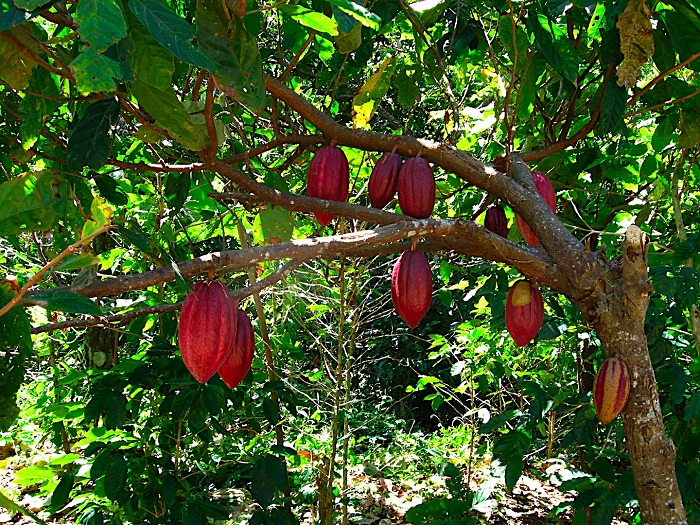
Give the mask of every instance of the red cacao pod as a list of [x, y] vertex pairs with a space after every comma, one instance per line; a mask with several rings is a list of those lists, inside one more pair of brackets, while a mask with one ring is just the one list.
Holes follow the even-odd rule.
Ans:
[[436, 197], [436, 186], [433, 171], [429, 163], [423, 157], [415, 157], [405, 161], [401, 167], [398, 179], [398, 201], [403, 214], [420, 219], [428, 218], [432, 214]]
[[395, 264], [392, 275], [392, 301], [396, 311], [411, 328], [416, 328], [429, 309], [432, 296], [432, 275], [427, 258], [424, 253], [417, 251], [406, 251], [400, 257]]
[[[311, 161], [308, 169], [307, 188], [307, 195], [312, 197], [341, 202], [347, 202], [349, 190], [349, 168], [347, 159], [343, 151], [335, 146], [328, 145], [319, 148]], [[335, 216], [319, 212], [313, 212], [319, 223], [324, 226], [330, 223]]]
[[218, 370], [219, 375], [229, 388], [235, 388], [245, 376], [250, 368], [254, 354], [255, 346], [254, 332], [252, 324], [249, 318], [243, 310], [237, 309], [237, 325], [236, 336], [232, 351]]
[[389, 152], [383, 154], [373, 169], [369, 180], [368, 189], [371, 206], [375, 208], [382, 209], [392, 200], [397, 190], [399, 172], [402, 165], [401, 157], [397, 154]]
[[518, 346], [526, 346], [538, 333], [543, 323], [543, 299], [537, 287], [533, 285], [527, 280], [520, 280], [513, 285], [508, 293], [505, 312], [506, 324], [508, 331]]
[[630, 389], [630, 379], [627, 367], [621, 359], [617, 358], [609, 358], [604, 361], [599, 368], [594, 380], [593, 391], [593, 401], [599, 421], [604, 424], [612, 422], [623, 409], [626, 403]]
[[[552, 185], [549, 179], [543, 172], [533, 171], [532, 176], [533, 181], [537, 190], [551, 209], [556, 213], [556, 195]], [[540, 242], [527, 224], [520, 216], [516, 214], [516, 224], [523, 238], [529, 246], [534, 246], [540, 245]]]
[[198, 382], [204, 383], [215, 374], [232, 350], [236, 336], [237, 326], [236, 303], [223, 283], [219, 281], [203, 281], [195, 284], [193, 291], [187, 296], [181, 309], [178, 340], [184, 363]]
[[502, 237], [507, 238], [508, 232], [506, 215], [503, 207], [498, 204], [494, 204], [487, 209], [484, 224], [486, 229]]

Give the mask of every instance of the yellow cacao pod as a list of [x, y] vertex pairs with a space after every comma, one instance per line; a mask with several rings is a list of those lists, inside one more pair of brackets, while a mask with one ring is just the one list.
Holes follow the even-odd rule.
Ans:
[[630, 379], [627, 367], [621, 359], [617, 358], [609, 358], [602, 363], [595, 377], [593, 389], [593, 401], [599, 421], [604, 424], [611, 423], [624, 408], [630, 391]]

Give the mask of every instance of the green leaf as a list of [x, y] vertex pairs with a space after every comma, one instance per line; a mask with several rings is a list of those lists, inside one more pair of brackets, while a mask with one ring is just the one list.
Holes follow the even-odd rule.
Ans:
[[[662, 10], [660, 16], [668, 32], [673, 49], [677, 52], [681, 60], [687, 59], [700, 49], [700, 28], [693, 24], [691, 20], [693, 17], [697, 19], [697, 15], [687, 14], [682, 14], [678, 12], [669, 10]], [[695, 71], [700, 70], [700, 59], [696, 59], [687, 66]]]
[[527, 67], [520, 86], [520, 90], [517, 101], [517, 108], [516, 113], [519, 120], [526, 120], [531, 115], [534, 105], [538, 88], [538, 79], [542, 71], [545, 67], [544, 60], [540, 53], [536, 53], [527, 61]]
[[105, 495], [112, 500], [116, 500], [120, 491], [122, 490], [126, 478], [127, 464], [125, 460], [119, 452], [111, 454], [110, 460], [105, 469], [104, 480], [104, 487]]
[[164, 195], [172, 210], [172, 213], [176, 213], [184, 204], [189, 193], [191, 180], [191, 174], [188, 172], [177, 173], [179, 172], [172, 172], [167, 175], [165, 183]]
[[132, 90], [139, 102], [156, 120], [157, 125], [166, 130], [183, 145], [189, 149], [197, 151], [204, 148], [206, 144], [200, 140], [196, 133], [195, 127], [186, 108], [178, 98], [173, 88], [161, 89], [137, 78], [132, 85]]
[[47, 0], [14, 0], [15, 7], [28, 11], [32, 11], [49, 3]]
[[362, 43], [362, 25], [357, 25], [347, 33], [340, 32], [342, 33], [335, 37], [335, 42], [339, 53], [346, 54], [356, 50]]
[[211, 59], [215, 65], [215, 75], [219, 83], [223, 85], [228, 94], [257, 113], [261, 112], [265, 105], [265, 84], [263, 79], [262, 64], [257, 41], [246, 29], [239, 17], [233, 17], [228, 24], [220, 0], [197, 0], [197, 34], [198, 42], [202, 49]]
[[329, 0], [331, 4], [338, 7], [343, 12], [351, 16], [365, 26], [377, 30], [380, 28], [382, 18], [366, 9], [362, 4], [349, 0]]
[[102, 315], [102, 312], [98, 305], [88, 298], [71, 292], [58, 290], [60, 291], [46, 291], [31, 295], [28, 299], [52, 311], [60, 311], [70, 313], [78, 313], [96, 316]]
[[100, 175], [93, 173], [93, 179], [101, 195], [111, 203], [117, 206], [122, 206], [128, 203], [128, 197], [121, 189], [117, 181], [111, 175]]
[[0, 32], [11, 28], [18, 25], [27, 20], [37, 15], [39, 13], [31, 13], [19, 8], [15, 6], [11, 0], [0, 0]]
[[72, 169], [79, 170], [86, 166], [95, 169], [101, 168], [109, 157], [114, 137], [109, 133], [119, 118], [120, 105], [115, 98], [111, 97], [93, 103], [89, 106], [74, 128], [67, 145], [66, 152], [67, 165]]
[[140, 79], [144, 82], [162, 90], [172, 90], [172, 76], [175, 69], [173, 55], [166, 49], [141, 26], [137, 25], [130, 33], [129, 37], [133, 46], [133, 51], [129, 56], [129, 64], [135, 77]]
[[100, 264], [100, 259], [88, 253], [82, 253], [67, 258], [60, 264], [53, 269], [55, 271], [68, 271], [85, 268], [94, 264]]
[[607, 86], [602, 101], [599, 121], [597, 125], [602, 136], [616, 131], [623, 122], [623, 119], [627, 101], [627, 91], [625, 87], [618, 86], [616, 82], [610, 82]]
[[263, 399], [262, 405], [264, 414], [269, 423], [274, 426], [278, 424], [280, 420], [279, 414], [277, 408], [275, 404], [271, 399], [267, 397]]
[[670, 39], [668, 35], [660, 29], [653, 30], [654, 50], [653, 60], [659, 71], [665, 71], [675, 65], [676, 59], [676, 55]]
[[571, 82], [575, 82], [578, 72], [578, 58], [575, 50], [565, 34], [544, 15], [538, 15], [533, 11], [532, 15], [527, 18], [527, 27], [535, 36], [535, 43], [551, 66], [560, 73], [563, 77]]
[[46, 525], [46, 523], [32, 512], [17, 504], [6, 496], [0, 491], [0, 506], [12, 511], [20, 513], [25, 515], [31, 518], [37, 523], [42, 525]]
[[[27, 87], [32, 71], [36, 64], [33, 60], [23, 53], [20, 53], [16, 47], [7, 39], [0, 37], [0, 78], [9, 84], [14, 89], [21, 90]], [[8, 30], [8, 34], [17, 40], [23, 45], [27, 38], [19, 31], [19, 27]], [[30, 50], [37, 46], [27, 43]]]
[[278, 457], [268, 454], [257, 460], [252, 469], [252, 478], [251, 491], [255, 501], [265, 508], [273, 502], [276, 492], [281, 492], [285, 491], [288, 485], [288, 477], [286, 465], [284, 461]]
[[356, 129], [369, 128], [369, 123], [377, 108], [389, 89], [396, 65], [394, 62], [394, 57], [389, 57], [383, 61], [379, 67], [365, 83], [360, 89], [353, 100], [353, 123]]
[[26, 149], [32, 146], [38, 137], [47, 117], [51, 115], [60, 104], [50, 97], [59, 97], [60, 93], [50, 73], [45, 68], [34, 68], [27, 89], [38, 94], [26, 94], [18, 107], [22, 116], [22, 122], [20, 126], [20, 137], [22, 141], [22, 147]]
[[435, 24], [442, 16], [449, 4], [446, 0], [422, 0], [411, 4], [410, 3], [410, 8], [418, 14], [421, 21], [425, 27], [429, 27]]
[[517, 71], [522, 72], [528, 66], [529, 62], [527, 54], [529, 42], [526, 34], [520, 25], [515, 25], [515, 31], [516, 43], [514, 47], [513, 37], [514, 29], [513, 22], [510, 16], [505, 15], [500, 18], [498, 29], [498, 36], [505, 48], [512, 63], [515, 63], [517, 53]]
[[302, 25], [318, 31], [324, 33], [330, 34], [331, 36], [335, 36], [339, 34], [339, 30], [336, 22], [332, 19], [323, 14], [301, 6], [284, 3], [278, 6], [278, 10], [285, 12]]
[[98, 54], [95, 48], [89, 47], [88, 49], [76, 57], [70, 65], [71, 68], [75, 70], [75, 76], [77, 88], [82, 94], [86, 94], [102, 92], [113, 92], [116, 88], [115, 79], [121, 79], [121, 70], [118, 63], [104, 55]]
[[117, 41], [126, 36], [127, 28], [123, 13], [118, 3], [114, 0], [83, 0], [78, 3], [76, 11], [76, 21], [79, 26], [79, 34], [100, 52], [104, 51]]
[[522, 457], [511, 457], [506, 465], [505, 476], [505, 484], [508, 489], [511, 490], [514, 488], [522, 474], [524, 467], [524, 461]]
[[121, 392], [113, 392], [109, 399], [109, 401], [104, 419], [105, 427], [113, 430], [123, 426], [127, 418], [127, 400]]
[[69, 498], [75, 479], [75, 475], [71, 470], [62, 475], [60, 480], [53, 492], [51, 496], [50, 505], [52, 514], [64, 507]]
[[0, 184], [0, 235], [16, 235], [22, 232], [46, 230], [52, 228], [56, 219], [52, 204], [54, 199], [54, 190], [52, 186], [55, 179], [54, 173], [44, 172], [29, 173]]
[[402, 106], [407, 109], [413, 107], [421, 98], [421, 92], [413, 77], [408, 75], [405, 71], [401, 71], [396, 74], [394, 82], [398, 90], [398, 100], [401, 105]]
[[260, 229], [263, 238], [267, 243], [276, 244], [280, 242], [287, 242], [291, 240], [294, 224], [293, 216], [290, 212], [280, 207], [270, 207], [260, 212], [254, 223], [254, 229]]
[[213, 71], [214, 65], [209, 58], [191, 43], [195, 33], [191, 25], [175, 13], [164, 3], [159, 0], [129, 0], [129, 8], [137, 18], [160, 44], [180, 59], [193, 65]]

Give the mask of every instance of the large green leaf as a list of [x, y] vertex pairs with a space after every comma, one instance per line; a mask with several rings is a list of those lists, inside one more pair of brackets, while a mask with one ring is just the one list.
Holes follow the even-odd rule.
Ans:
[[267, 454], [256, 462], [252, 470], [252, 481], [251, 490], [254, 498], [262, 507], [266, 508], [273, 502], [276, 492], [282, 492], [286, 490], [288, 483], [288, 476], [285, 463], [279, 457]]
[[234, 98], [257, 113], [263, 111], [265, 100], [265, 88], [262, 72], [262, 64], [257, 41], [245, 28], [241, 20], [235, 17], [228, 24], [220, 0], [197, 0], [197, 34], [199, 45], [215, 64], [215, 74], [217, 79]]
[[616, 82], [609, 82], [603, 96], [598, 127], [601, 133], [605, 134], [613, 132], [618, 129], [623, 120], [627, 99], [627, 91], [625, 87], [618, 86]]
[[38, 13], [32, 13], [15, 6], [11, 0], [0, 0], [0, 31], [4, 31], [22, 23], [23, 22], [35, 16]]
[[186, 147], [192, 150], [199, 150], [206, 146], [206, 141], [198, 136], [194, 125], [186, 108], [177, 96], [172, 88], [161, 89], [138, 78], [132, 83], [132, 90], [139, 102], [156, 120], [156, 124], [166, 130], [175, 138]]
[[99, 51], [103, 51], [126, 35], [127, 26], [121, 8], [115, 0], [83, 0], [78, 3], [76, 11], [76, 20], [79, 25], [79, 31], [82, 37]]
[[[659, 14], [668, 32], [673, 49], [677, 52], [681, 60], [685, 60], [697, 52], [700, 48], [700, 30], [699, 23], [694, 23], [699, 17], [691, 12], [681, 13], [670, 10], [664, 10]], [[700, 70], [700, 59], [697, 59], [690, 63], [688, 67], [695, 70]]]
[[121, 69], [118, 63], [106, 56], [97, 52], [95, 48], [89, 47], [88, 49], [76, 57], [70, 65], [75, 71], [76, 84], [79, 91], [84, 94], [96, 93], [105, 91], [110, 93], [116, 89], [115, 79], [121, 79]]
[[358, 21], [363, 25], [376, 30], [379, 29], [382, 18], [368, 10], [360, 3], [355, 2], [351, 0], [330, 0], [331, 4]]
[[[18, 51], [17, 47], [7, 39], [0, 36], [0, 78], [9, 84], [14, 89], [23, 89], [27, 87], [32, 70], [37, 63], [26, 55]], [[27, 46], [31, 50], [37, 47], [17, 28], [8, 29], [8, 35], [22, 44]]]
[[535, 12], [527, 18], [527, 27], [535, 35], [535, 43], [551, 66], [565, 78], [571, 82], [575, 81], [578, 74], [578, 57], [576, 52], [571, 43], [561, 29], [550, 21], [545, 15], [537, 15]]
[[46, 522], [41, 519], [32, 512], [17, 504], [1, 492], [0, 493], [0, 506], [12, 511], [16, 512], [21, 513], [29, 517], [37, 523], [42, 525], [46, 525]]
[[40, 292], [35, 294], [30, 297], [31, 301], [41, 305], [47, 309], [53, 311], [60, 311], [70, 313], [79, 313], [97, 316], [102, 315], [102, 311], [98, 305], [88, 298], [68, 291], [50, 291]]
[[46, 119], [59, 105], [56, 100], [59, 96], [59, 91], [49, 72], [43, 68], [35, 68], [29, 81], [29, 91], [37, 94], [26, 94], [20, 104], [19, 109], [22, 119], [20, 127], [20, 137], [23, 148], [27, 149], [33, 145], [38, 138], [43, 127]]
[[98, 169], [103, 166], [110, 154], [113, 138], [110, 132], [112, 128], [116, 123], [119, 116], [120, 105], [115, 98], [108, 98], [92, 103], [75, 126], [67, 145], [66, 158], [70, 168], [77, 170], [87, 166], [93, 169]]
[[54, 225], [56, 218], [52, 206], [54, 192], [52, 186], [55, 176], [47, 171], [37, 173], [29, 173], [0, 184], [0, 235], [16, 235], [25, 231], [36, 231], [49, 229]]
[[396, 66], [392, 56], [382, 62], [379, 67], [362, 86], [353, 100], [353, 111], [354, 109], [353, 121], [355, 128], [365, 128], [369, 127], [369, 123], [377, 108], [389, 89]]
[[129, 55], [129, 65], [135, 77], [157, 88], [165, 90], [172, 89], [172, 75], [175, 68], [173, 55], [139, 25], [130, 32], [129, 38], [133, 46], [133, 51]]
[[326, 33], [336, 37], [339, 33], [338, 24], [332, 19], [323, 14], [301, 6], [288, 4], [280, 4], [279, 9], [289, 15], [300, 24], [320, 32]]
[[214, 65], [209, 58], [191, 43], [195, 33], [191, 25], [175, 13], [164, 3], [159, 0], [129, 0], [130, 9], [138, 19], [142, 23], [158, 42], [183, 61], [213, 71]]
[[[32, 352], [31, 328], [28, 316], [22, 307], [16, 306], [0, 317], [0, 376], [2, 380], [0, 384], [0, 430], [7, 430], [18, 414], [19, 410], [15, 402], [15, 397], [24, 377], [26, 360]], [[10, 288], [10, 284], [0, 285], [0, 306], [5, 306], [15, 294]]]

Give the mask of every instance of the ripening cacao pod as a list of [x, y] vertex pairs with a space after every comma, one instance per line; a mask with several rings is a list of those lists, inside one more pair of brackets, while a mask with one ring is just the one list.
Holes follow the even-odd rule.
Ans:
[[218, 370], [219, 375], [229, 388], [235, 388], [245, 376], [250, 368], [254, 354], [255, 346], [254, 332], [252, 324], [249, 318], [242, 309], [237, 309], [237, 325], [236, 336], [232, 351]]
[[543, 323], [543, 300], [538, 288], [526, 280], [520, 280], [513, 285], [508, 293], [505, 312], [506, 324], [508, 331], [518, 346], [526, 346], [538, 333]]
[[383, 154], [372, 170], [368, 185], [369, 196], [372, 207], [380, 209], [384, 208], [393, 198], [397, 190], [399, 172], [402, 165], [401, 157], [397, 153], [388, 152]]
[[401, 167], [398, 179], [398, 201], [403, 214], [420, 219], [428, 218], [432, 214], [436, 197], [436, 186], [433, 171], [429, 163], [423, 157], [415, 157], [405, 161]]
[[623, 409], [626, 403], [630, 390], [630, 381], [628, 369], [624, 362], [618, 358], [609, 358], [602, 363], [594, 379], [593, 392], [593, 401], [599, 421], [604, 424], [612, 422]]
[[204, 383], [215, 374], [232, 350], [236, 336], [237, 326], [237, 304], [231, 296], [223, 283], [215, 280], [198, 282], [185, 300], [181, 310], [178, 340], [184, 363], [198, 382]]
[[498, 204], [494, 204], [487, 209], [484, 224], [486, 229], [502, 237], [507, 238], [508, 232], [506, 215], [503, 207]]
[[[556, 195], [552, 185], [549, 179], [543, 172], [533, 171], [532, 174], [533, 181], [537, 190], [551, 209], [556, 213]], [[527, 224], [520, 216], [516, 214], [516, 224], [523, 238], [529, 246], [535, 246], [540, 245], [540, 242]]]
[[395, 264], [392, 275], [392, 301], [396, 311], [411, 328], [415, 328], [428, 311], [430, 306], [432, 295], [432, 276], [427, 257], [424, 253], [411, 250], [403, 253]]
[[[308, 169], [307, 188], [307, 195], [312, 197], [341, 202], [347, 202], [349, 190], [349, 167], [347, 159], [343, 151], [335, 146], [328, 145], [319, 148], [311, 161]], [[313, 212], [319, 223], [324, 226], [330, 223], [335, 216], [318, 212]]]

